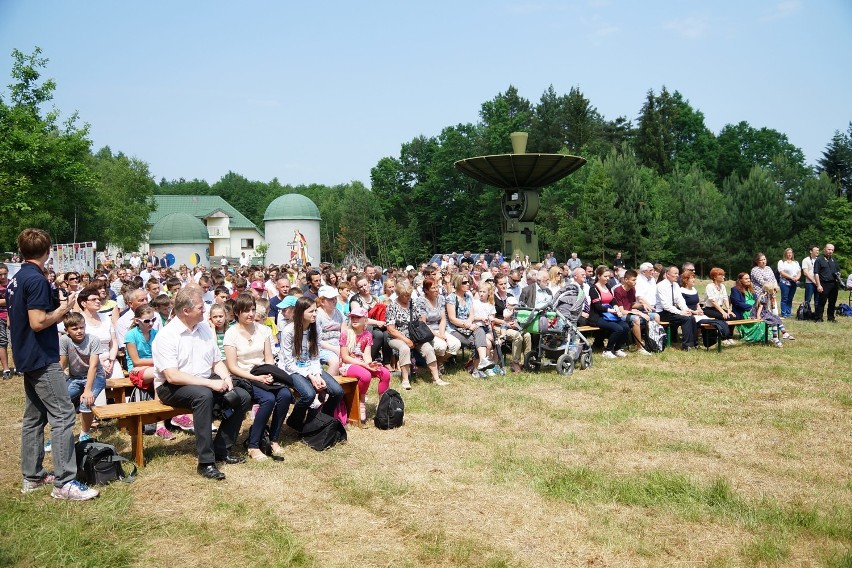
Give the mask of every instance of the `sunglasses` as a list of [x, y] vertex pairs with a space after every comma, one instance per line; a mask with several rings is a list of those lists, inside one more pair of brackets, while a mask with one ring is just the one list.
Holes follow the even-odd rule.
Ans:
[[466, 280], [465, 280], [460, 283], [463, 285], [470, 285], [470, 281]]
[[86, 300], [87, 301], [92, 302], [94, 301], [101, 302], [101, 298], [99, 297], [91, 297]]
[[515, 284], [517, 284], [521, 282], [521, 280], [520, 279], [514, 280], [516, 279], [512, 279], [512, 282]]
[[156, 319], [157, 318], [152, 318], [148, 319], [137, 319], [137, 322], [145, 324], [151, 324], [155, 323]]
[[69, 282], [74, 281], [78, 281], [78, 278], [76, 277], [70, 277], [65, 279]]

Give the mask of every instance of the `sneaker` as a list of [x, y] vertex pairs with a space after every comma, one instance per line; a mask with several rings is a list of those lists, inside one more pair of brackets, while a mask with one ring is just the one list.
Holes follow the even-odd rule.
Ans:
[[489, 377], [492, 377], [496, 375], [496, 374], [493, 368], [490, 368], [485, 371], [485, 375]]
[[773, 342], [774, 346], [778, 348], [782, 348], [783, 346], [781, 340], [778, 339], [774, 339]]
[[172, 417], [170, 421], [172, 425], [176, 426], [182, 430], [187, 431], [191, 431], [194, 429], [194, 425], [192, 415], [187, 414]]
[[493, 369], [495, 374], [497, 375], [504, 376], [506, 373], [503, 367], [497, 366], [496, 365]]
[[615, 354], [610, 351], [606, 350], [602, 353], [602, 357], [609, 359], [615, 359], [617, 358]]
[[473, 378], [480, 379], [486, 379], [489, 377], [488, 376], [485, 372], [477, 370], [473, 370], [471, 374]]
[[407, 379], [401, 381], [401, 387], [405, 390], [411, 390], [411, 385], [409, 380]]
[[636, 351], [641, 355], [644, 355], [649, 356], [653, 354], [641, 347]]
[[788, 332], [784, 332], [782, 336], [783, 339], [788, 340], [795, 340], [795, 337], [793, 336]]
[[494, 366], [494, 363], [492, 362], [486, 357], [481, 360], [478, 366], [478, 370], [480, 371], [484, 371], [487, 369], [489, 369]]
[[155, 435], [165, 440], [172, 440], [176, 438], [176, 437], [173, 433], [163, 426], [161, 426], [156, 429]]
[[52, 497], [57, 499], [64, 500], [81, 501], [93, 499], [99, 495], [99, 491], [89, 487], [78, 481], [74, 480], [67, 483], [60, 488], [54, 487], [51, 493]]
[[736, 345], [736, 341], [732, 339], [727, 339], [722, 341], [722, 344], [726, 346], [731, 346]]
[[2, 379], [5, 380], [11, 379], [11, 378], [13, 374], [11, 370], [4, 370], [2, 373]]
[[434, 385], [441, 386], [446, 386], [450, 384], [450, 383], [440, 378], [438, 378], [433, 381]]
[[51, 441], [49, 438], [45, 443], [43, 448], [45, 453], [47, 453], [51, 452], [52, 448], [51, 445]]
[[81, 433], [79, 436], [78, 441], [80, 442], [84, 442], [92, 439], [89, 433], [87, 432], [85, 433]]
[[621, 349], [620, 349], [615, 352], [615, 354], [616, 356], [621, 357], [627, 357], [627, 354]]
[[54, 474], [48, 472], [43, 478], [37, 481], [32, 481], [25, 479], [23, 480], [22, 485], [21, 494], [27, 494], [33, 492], [45, 486], [54, 482], [55, 478]]

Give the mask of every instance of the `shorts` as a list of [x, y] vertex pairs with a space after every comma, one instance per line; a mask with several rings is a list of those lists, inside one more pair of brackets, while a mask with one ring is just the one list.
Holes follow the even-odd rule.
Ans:
[[[91, 408], [80, 400], [85, 388], [87, 380], [86, 377], [70, 376], [66, 378], [66, 385], [71, 399], [77, 411], [83, 413], [91, 413]], [[100, 369], [96, 374], [92, 390], [93, 397], [97, 399], [98, 395], [105, 389], [106, 383], [104, 372]]]
[[8, 322], [4, 319], [0, 318], [0, 348], [7, 348], [9, 344], [8, 335]]

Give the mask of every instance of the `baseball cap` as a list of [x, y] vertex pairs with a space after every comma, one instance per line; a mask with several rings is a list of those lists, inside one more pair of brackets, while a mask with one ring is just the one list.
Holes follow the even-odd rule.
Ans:
[[276, 306], [280, 309], [284, 309], [289, 308], [295, 306], [297, 300], [296, 296], [292, 295], [288, 295]]
[[326, 286], [321, 286], [318, 292], [318, 296], [324, 298], [337, 298], [338, 294], [337, 290], [333, 287], [325, 285]]
[[264, 289], [264, 284], [261, 282], [256, 280], [251, 283], [250, 287], [255, 290], [263, 291]]
[[362, 317], [367, 317], [368, 313], [366, 309], [359, 305], [355, 305], [350, 308], [349, 316]]

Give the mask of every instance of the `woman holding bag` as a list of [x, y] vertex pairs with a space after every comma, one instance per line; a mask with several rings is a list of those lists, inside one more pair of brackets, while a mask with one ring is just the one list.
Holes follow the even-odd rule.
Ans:
[[259, 448], [264, 429], [271, 418], [269, 433], [273, 455], [278, 456], [282, 454], [283, 450], [277, 441], [292, 400], [292, 395], [288, 386], [294, 386], [291, 378], [287, 373], [275, 366], [271, 346], [271, 332], [269, 327], [255, 322], [256, 305], [253, 295], [243, 293], [236, 297], [233, 311], [238, 322], [226, 331], [223, 342], [227, 367], [232, 376], [247, 380], [252, 386], [252, 398], [258, 406], [249, 434], [248, 455], [253, 459], [259, 461], [265, 460], [266, 456]]
[[411, 349], [418, 349], [425, 359], [434, 383], [442, 387], [449, 383], [441, 379], [434, 349], [431, 343], [427, 342], [417, 345], [411, 340], [409, 326], [411, 321], [425, 321], [420, 309], [411, 300], [413, 288], [407, 279], [402, 279], [395, 285], [396, 298], [389, 306], [387, 312], [387, 330], [390, 338], [389, 345], [399, 352], [398, 362], [401, 374], [401, 387], [407, 390], [411, 388], [409, 377], [411, 366]]

